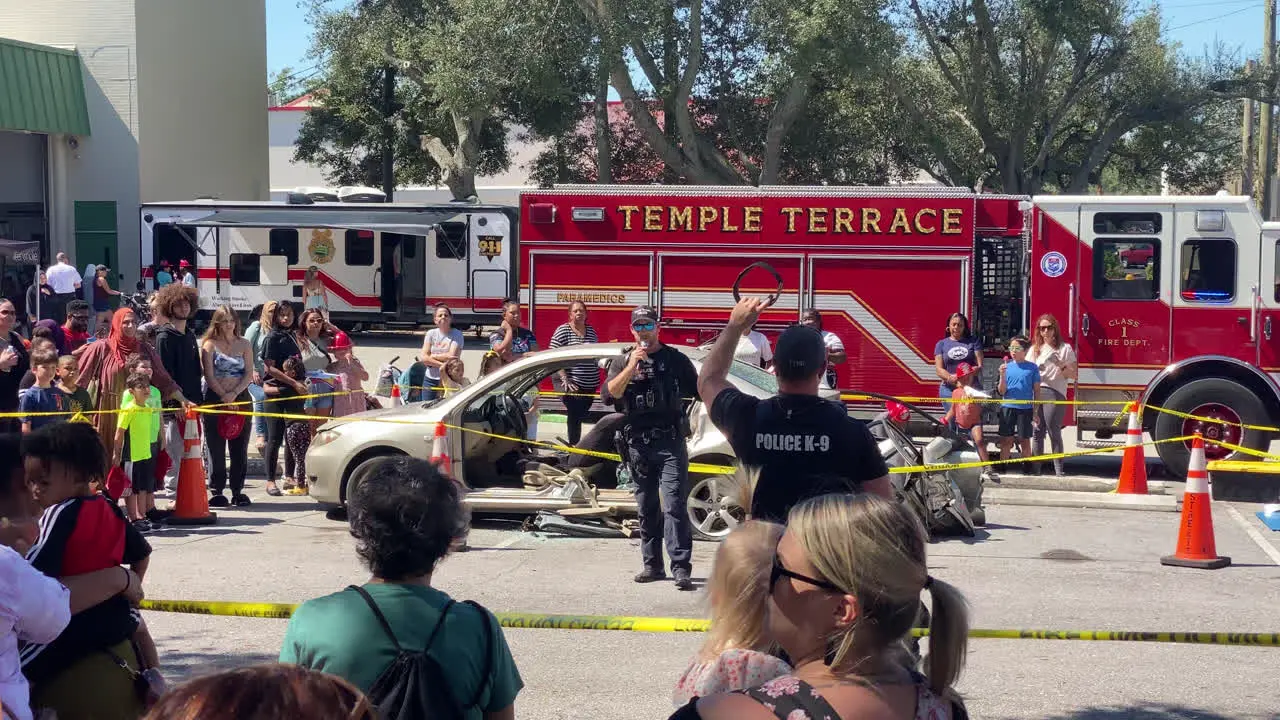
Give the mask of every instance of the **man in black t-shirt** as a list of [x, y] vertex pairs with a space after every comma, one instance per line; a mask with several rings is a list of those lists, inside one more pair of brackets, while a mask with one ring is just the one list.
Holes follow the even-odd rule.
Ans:
[[[155, 349], [165, 371], [179, 387], [184, 398], [195, 401], [203, 397], [202, 387], [203, 369], [197, 339], [189, 324], [197, 308], [198, 296], [195, 290], [180, 283], [171, 283], [157, 292], [152, 304], [156, 316], [154, 320], [159, 328], [155, 337]], [[182, 456], [184, 452], [184, 436], [185, 422], [175, 415], [167, 415], [161, 439], [170, 461], [164, 479], [164, 487], [176, 491]], [[148, 519], [154, 523], [168, 519], [165, 511], [148, 512]], [[174, 407], [176, 403], [170, 402], [168, 407]]]
[[689, 358], [674, 348], [663, 345], [658, 336], [656, 310], [642, 305], [632, 312], [632, 331], [638, 345], [628, 356], [615, 358], [609, 368], [602, 394], [604, 403], [618, 402], [628, 422], [622, 432], [626, 448], [625, 461], [637, 486], [636, 499], [639, 509], [641, 548], [644, 570], [634, 578], [639, 584], [666, 578], [662, 554], [664, 536], [676, 587], [681, 590], [692, 590], [691, 570], [692, 530], [686, 507], [689, 484], [686, 440], [688, 425], [686, 412], [697, 387], [697, 375]]
[[850, 417], [842, 407], [819, 397], [818, 390], [827, 366], [827, 350], [821, 334], [812, 328], [799, 325], [788, 328], [779, 336], [773, 358], [780, 394], [767, 400], [751, 397], [731, 386], [727, 374], [739, 339], [755, 322], [768, 303], [756, 298], [745, 298], [736, 305], [724, 332], [720, 335], [703, 364], [699, 381], [699, 395], [710, 410], [711, 421], [726, 435], [741, 464], [761, 468], [750, 506], [752, 518], [784, 523], [792, 506], [807, 498], [833, 492], [870, 492], [893, 498], [887, 467], [865, 423]]

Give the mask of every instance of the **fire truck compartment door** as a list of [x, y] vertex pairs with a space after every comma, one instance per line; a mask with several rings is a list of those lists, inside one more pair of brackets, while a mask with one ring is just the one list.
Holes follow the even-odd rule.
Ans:
[[942, 336], [947, 318], [958, 309], [970, 309], [972, 267], [970, 254], [926, 255], [869, 253], [851, 256], [810, 256], [809, 273], [815, 308], [821, 313], [823, 328], [840, 338], [848, 356], [845, 364], [836, 367], [839, 388], [860, 388], [893, 395], [937, 395], [939, 382], [934, 365], [934, 348]]
[[588, 323], [594, 327], [601, 342], [627, 342], [633, 339], [630, 327], [631, 312], [636, 306], [653, 303], [651, 290], [654, 271], [654, 260], [652, 252], [634, 251], [617, 251], [603, 255], [596, 251], [529, 251], [527, 258], [530, 287], [521, 291], [521, 300], [531, 329], [543, 345], [549, 342], [553, 331], [567, 320], [568, 306], [575, 301], [581, 301], [588, 307]]
[[1262, 231], [1259, 292], [1257, 316], [1257, 326], [1255, 334], [1258, 351], [1258, 365], [1280, 382], [1280, 228], [1273, 229], [1269, 228]]
[[[1242, 204], [1207, 208], [1203, 203], [1176, 205], [1174, 226], [1177, 251], [1169, 257], [1173, 310], [1171, 327], [1172, 357], [1178, 359], [1207, 354], [1225, 355], [1251, 364], [1258, 362], [1257, 324], [1258, 264], [1260, 256], [1261, 230], [1249, 208]], [[1205, 215], [1206, 209], [1226, 216], [1222, 231], [1197, 230], [1197, 217]]]
[[[778, 333], [799, 320], [800, 300], [804, 292], [801, 255], [746, 253], [737, 254], [730, 252], [714, 253], [658, 253], [658, 309], [663, 321], [665, 342], [699, 345], [713, 340], [719, 335], [735, 303], [732, 290], [735, 281], [744, 268], [759, 260], [769, 263], [782, 277], [783, 285], [778, 301], [761, 315], [756, 328], [767, 336], [772, 344]], [[755, 268], [743, 277], [740, 289], [742, 297], [768, 297], [777, 291], [777, 279], [765, 269]]]
[[501, 311], [502, 302], [511, 294], [511, 259], [514, 255], [511, 239], [510, 223], [506, 215], [499, 213], [475, 213], [470, 216], [468, 260], [472, 305], [474, 311]]
[[1078, 382], [1081, 387], [1101, 385], [1143, 387], [1169, 362], [1172, 281], [1177, 263], [1175, 216], [1171, 203], [1144, 205], [1084, 205], [1078, 209], [1078, 267], [1077, 316], [1074, 323], [1080, 369]]

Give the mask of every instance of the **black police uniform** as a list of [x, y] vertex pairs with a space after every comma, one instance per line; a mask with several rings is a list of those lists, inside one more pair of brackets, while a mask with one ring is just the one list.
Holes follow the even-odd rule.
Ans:
[[818, 396], [782, 394], [762, 401], [733, 388], [726, 388], [717, 395], [710, 408], [711, 421], [726, 435], [740, 463], [761, 468], [752, 500], [751, 514], [754, 519], [785, 523], [791, 507], [809, 497], [836, 492], [857, 492], [862, 484], [886, 475], [888, 469], [865, 423], [849, 416], [843, 408]]
[[686, 507], [689, 488], [687, 439], [688, 431], [686, 408], [697, 392], [697, 374], [688, 356], [670, 347], [664, 346], [640, 363], [620, 398], [611, 397], [606, 385], [628, 365], [628, 355], [615, 358], [609, 368], [602, 396], [606, 403], [618, 401], [628, 423], [622, 431], [628, 464], [637, 488], [635, 493], [639, 511], [642, 560], [647, 568], [660, 575], [665, 574], [661, 547], [664, 538], [673, 574], [687, 573], [691, 570], [692, 530]]

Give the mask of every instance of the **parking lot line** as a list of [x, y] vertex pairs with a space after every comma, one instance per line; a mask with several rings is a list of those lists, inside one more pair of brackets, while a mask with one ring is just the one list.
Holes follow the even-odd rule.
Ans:
[[1268, 556], [1276, 565], [1280, 565], [1280, 551], [1273, 545], [1245, 518], [1232, 505], [1226, 505], [1226, 512], [1240, 525], [1249, 536]]

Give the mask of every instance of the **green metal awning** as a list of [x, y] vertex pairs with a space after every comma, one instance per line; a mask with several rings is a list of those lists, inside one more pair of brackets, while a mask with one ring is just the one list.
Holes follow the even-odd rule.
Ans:
[[44, 133], [61, 133], [86, 136], [91, 133], [83, 83], [81, 60], [75, 51], [36, 45], [0, 37], [0, 130], [17, 130]]

